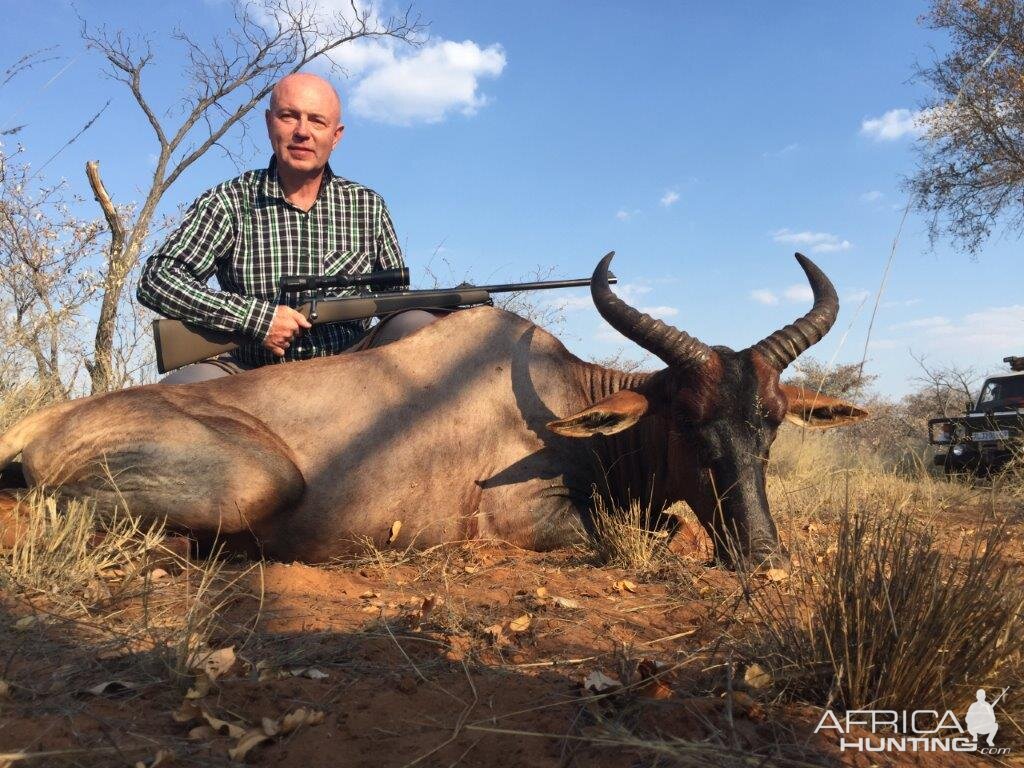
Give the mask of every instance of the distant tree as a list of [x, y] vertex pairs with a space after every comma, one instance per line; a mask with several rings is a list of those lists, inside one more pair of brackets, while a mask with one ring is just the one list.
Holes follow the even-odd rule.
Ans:
[[966, 402], [974, 400], [974, 393], [981, 379], [979, 372], [973, 367], [950, 364], [932, 364], [923, 356], [912, 355], [913, 359], [918, 363], [921, 373], [915, 380], [919, 385], [919, 389], [907, 397], [907, 404], [913, 410], [929, 418], [960, 416], [964, 411]]
[[928, 131], [918, 144], [918, 170], [907, 183], [917, 207], [931, 216], [930, 231], [933, 242], [945, 234], [975, 254], [999, 223], [1019, 236], [1024, 229], [1024, 4], [1019, 0], [933, 0], [931, 10], [923, 19], [929, 27], [949, 33], [952, 44], [947, 54], [928, 66], [918, 68], [917, 75], [936, 91], [922, 118]]
[[831, 366], [813, 357], [801, 356], [792, 366], [793, 373], [785, 379], [783, 383], [803, 387], [833, 397], [851, 400], [862, 400], [878, 376], [871, 374], [863, 374], [860, 364], [854, 363]]
[[143, 74], [154, 58], [149, 41], [132, 38], [120, 29], [91, 28], [83, 22], [83, 38], [106, 59], [111, 77], [125, 85], [150, 126], [157, 143], [156, 165], [141, 203], [131, 217], [113, 203], [103, 184], [97, 162], [88, 163], [86, 175], [110, 228], [111, 238], [107, 249], [93, 355], [87, 363], [93, 394], [114, 387], [114, 348], [125, 286], [138, 264], [159, 202], [180, 175], [215, 145], [230, 153], [221, 140], [267, 97], [278, 79], [319, 59], [329, 60], [332, 51], [361, 39], [378, 37], [414, 43], [423, 26], [406, 11], [404, 15], [381, 17], [371, 3], [353, 1], [347, 12], [325, 15], [312, 0], [234, 0], [234, 22], [229, 30], [204, 40], [179, 28], [168, 35], [182, 49], [182, 89], [177, 110], [161, 111], [143, 85]]
[[3, 156], [3, 172], [0, 176], [0, 340], [11, 364], [2, 367], [3, 389], [22, 384], [22, 362], [29, 361], [45, 400], [65, 399], [71, 396], [74, 383], [83, 360], [81, 329], [85, 323], [85, 311], [98, 286], [97, 275], [88, 267], [101, 252], [102, 221], [81, 219], [72, 212], [78, 208], [63, 181], [51, 186], [35, 182], [30, 167], [15, 154]]

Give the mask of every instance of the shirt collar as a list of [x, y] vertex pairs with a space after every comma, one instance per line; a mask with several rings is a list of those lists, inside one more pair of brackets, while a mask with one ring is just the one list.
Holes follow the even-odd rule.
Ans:
[[[277, 161], [276, 156], [272, 155], [264, 179], [264, 187], [263, 192], [266, 197], [275, 198], [286, 200], [280, 184], [277, 166]], [[318, 195], [318, 199], [323, 193], [325, 188], [335, 177], [329, 163], [325, 166]]]

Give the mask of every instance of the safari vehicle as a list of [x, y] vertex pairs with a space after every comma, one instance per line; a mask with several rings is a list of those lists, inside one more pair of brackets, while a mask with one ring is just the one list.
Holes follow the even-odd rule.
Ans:
[[931, 419], [928, 423], [929, 443], [947, 449], [934, 455], [935, 464], [944, 468], [946, 474], [969, 473], [981, 476], [990, 474], [1003, 466], [1015, 455], [1024, 451], [1024, 357], [1006, 357], [1003, 361], [1010, 364], [1012, 373], [988, 377], [982, 387], [976, 403], [969, 403], [964, 415], [960, 417]]

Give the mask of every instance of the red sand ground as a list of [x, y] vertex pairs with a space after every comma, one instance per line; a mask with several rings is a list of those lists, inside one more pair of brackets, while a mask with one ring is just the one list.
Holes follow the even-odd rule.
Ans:
[[[691, 558], [645, 582], [619, 570], [590, 566], [581, 552], [530, 553], [497, 543], [447, 546], [399, 564], [366, 561], [326, 568], [271, 563], [244, 574], [210, 642], [213, 648], [234, 646], [238, 658], [194, 704], [217, 718], [251, 726], [301, 708], [323, 712], [323, 721], [264, 742], [246, 756], [249, 764], [319, 768], [329, 766], [639, 766], [675, 764], [669, 758], [621, 742], [634, 737], [703, 743], [687, 765], [724, 764], [707, 762], [710, 745], [752, 752], [732, 765], [762, 764], [969, 766], [981, 759], [963, 756], [838, 753], [833, 740], [812, 734], [821, 710], [775, 702], [743, 683], [741, 666], [728, 667], [721, 635], [744, 631], [732, 618], [739, 590], [735, 576]], [[144, 642], [118, 648], [105, 629], [144, 615], [138, 598], [104, 608], [115, 617], [74, 624], [43, 613], [27, 626], [17, 620], [33, 612], [24, 602], [6, 601], [0, 621], [0, 678], [11, 685], [0, 701], [0, 751], [65, 752], [27, 765], [150, 765], [160, 749], [174, 752], [174, 766], [231, 765], [228, 750], [238, 739], [211, 733], [192, 741], [187, 736], [202, 720], [176, 722], [171, 714], [181, 706], [188, 679], [176, 687], [160, 653]], [[188, 566], [155, 582], [155, 596], [172, 604], [196, 584]], [[628, 691], [596, 697], [580, 685], [594, 671], [635, 684]], [[93, 696], [87, 689], [111, 679], [131, 684], [130, 689]], [[678, 541], [678, 548], [692, 551], [700, 536]], [[246, 563], [229, 563], [227, 576], [244, 573]], [[36, 609], [47, 610], [46, 596], [35, 601]]]

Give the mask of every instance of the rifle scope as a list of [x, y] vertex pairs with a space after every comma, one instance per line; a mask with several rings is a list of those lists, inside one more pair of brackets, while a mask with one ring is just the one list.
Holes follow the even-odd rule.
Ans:
[[355, 274], [323, 276], [302, 276], [296, 275], [282, 276], [280, 284], [280, 291], [287, 293], [309, 291], [318, 291], [326, 289], [359, 286], [369, 286], [382, 289], [407, 286], [409, 281], [409, 268], [403, 267], [361, 274]]

